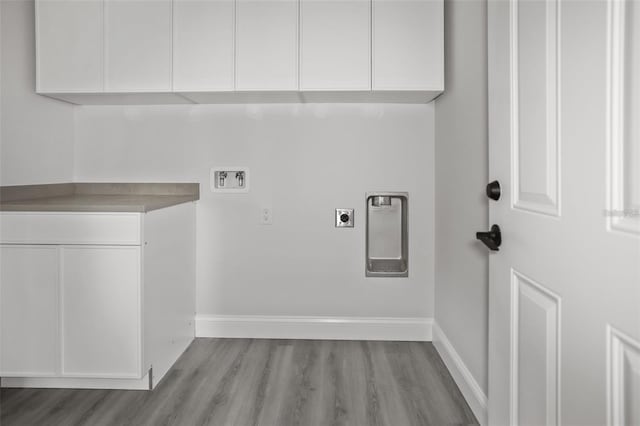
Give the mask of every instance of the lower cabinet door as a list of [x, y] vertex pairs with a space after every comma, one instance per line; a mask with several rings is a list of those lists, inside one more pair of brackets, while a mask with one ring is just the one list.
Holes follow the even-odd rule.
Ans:
[[0, 375], [5, 377], [16, 376], [22, 377], [43, 376], [51, 376], [57, 374], [58, 354], [58, 259], [58, 248], [54, 246], [4, 245], [0, 247]]
[[141, 250], [139, 246], [62, 246], [61, 309], [62, 375], [69, 377], [119, 378], [141, 378]]

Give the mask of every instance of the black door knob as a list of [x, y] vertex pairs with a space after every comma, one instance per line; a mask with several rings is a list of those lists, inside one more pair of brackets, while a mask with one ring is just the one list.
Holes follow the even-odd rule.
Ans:
[[494, 251], [498, 251], [501, 244], [501, 231], [498, 225], [494, 224], [491, 228], [489, 232], [476, 232], [476, 238], [485, 244], [490, 250]]
[[496, 201], [500, 199], [501, 193], [501, 188], [499, 182], [497, 180], [490, 182], [486, 187], [486, 193], [487, 197], [491, 199]]
[[340, 217], [341, 222], [346, 223], [348, 222], [350, 218], [348, 214], [344, 214], [343, 212]]

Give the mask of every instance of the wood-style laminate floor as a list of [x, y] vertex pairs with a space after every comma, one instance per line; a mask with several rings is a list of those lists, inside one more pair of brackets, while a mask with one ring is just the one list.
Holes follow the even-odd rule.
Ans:
[[476, 420], [439, 356], [431, 343], [405, 342], [337, 341], [236, 339], [199, 339], [194, 341], [154, 391], [19, 389], [2, 389], [0, 395], [1, 425], [92, 425], [233, 425], [244, 426], [255, 425], [278, 426], [337, 425], [378, 426], [477, 424]]

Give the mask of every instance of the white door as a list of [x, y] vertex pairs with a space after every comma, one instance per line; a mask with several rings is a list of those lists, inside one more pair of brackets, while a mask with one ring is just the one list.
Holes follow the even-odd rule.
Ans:
[[301, 42], [300, 53], [300, 82], [301, 90], [360, 90], [367, 91], [371, 89], [370, 77], [371, 73], [371, 49], [370, 44], [371, 28], [371, 3], [367, 0], [300, 0], [300, 38]]
[[0, 249], [0, 375], [25, 377], [34, 376], [52, 376], [58, 373], [58, 275], [58, 250], [56, 246], [2, 245]]
[[243, 91], [298, 90], [298, 0], [236, 0], [236, 90]]
[[106, 67], [105, 86], [107, 92], [122, 92], [171, 91], [172, 79], [172, 0], [105, 0], [105, 63]]
[[141, 297], [140, 246], [87, 246], [62, 246], [61, 303], [62, 375], [69, 377], [119, 378], [141, 378]]
[[640, 125], [640, 3], [636, 0], [514, 0], [489, 2], [490, 178], [501, 182], [501, 199], [491, 202], [490, 219], [502, 229], [502, 246], [490, 255], [489, 420], [490, 425], [640, 425]]

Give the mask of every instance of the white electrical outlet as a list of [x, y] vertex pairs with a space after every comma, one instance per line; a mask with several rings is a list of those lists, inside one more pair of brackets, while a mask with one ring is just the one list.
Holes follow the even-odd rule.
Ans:
[[260, 211], [260, 223], [264, 225], [270, 225], [274, 222], [271, 221], [273, 220], [272, 215], [272, 209], [268, 207], [262, 207]]

